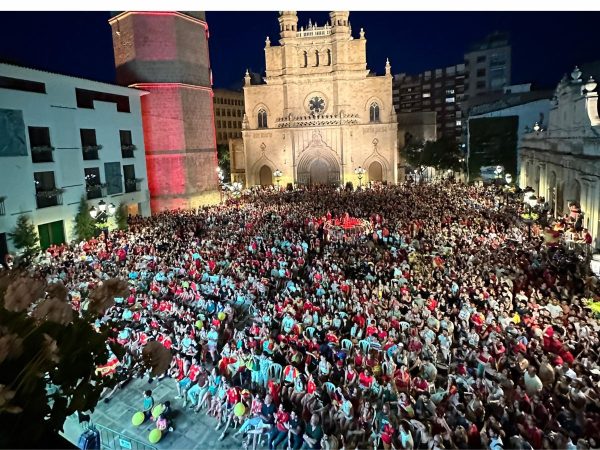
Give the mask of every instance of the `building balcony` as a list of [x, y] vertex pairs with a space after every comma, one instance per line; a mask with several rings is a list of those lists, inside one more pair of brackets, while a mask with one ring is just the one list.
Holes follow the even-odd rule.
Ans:
[[140, 178], [131, 178], [129, 179], [125, 179], [125, 191], [126, 193], [137, 192], [141, 190], [141, 182], [144, 180]]
[[135, 157], [134, 152], [136, 150], [136, 146], [134, 145], [121, 145], [121, 148], [122, 158], [133, 158]]
[[47, 190], [38, 190], [35, 195], [36, 197], [36, 203], [38, 209], [50, 207], [55, 206], [62, 205], [62, 193], [65, 191], [62, 189], [55, 188]]
[[85, 160], [97, 160], [99, 159], [99, 155], [98, 151], [102, 149], [102, 145], [88, 145], [82, 147], [82, 152], [84, 161]]
[[35, 146], [31, 148], [32, 162], [37, 163], [54, 162], [53, 157], [53, 153], [54, 147], [48, 146]]
[[96, 184], [98, 185], [87, 185], [86, 188], [86, 195], [88, 200], [96, 199], [104, 197], [103, 190], [103, 188], [106, 186], [101, 184]]

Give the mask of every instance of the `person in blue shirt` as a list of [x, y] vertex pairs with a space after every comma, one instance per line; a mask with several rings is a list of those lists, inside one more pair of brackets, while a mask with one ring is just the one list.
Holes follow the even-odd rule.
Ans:
[[151, 417], [151, 413], [154, 406], [154, 400], [152, 396], [152, 391], [147, 389], [144, 393], [143, 402], [143, 412], [146, 420]]

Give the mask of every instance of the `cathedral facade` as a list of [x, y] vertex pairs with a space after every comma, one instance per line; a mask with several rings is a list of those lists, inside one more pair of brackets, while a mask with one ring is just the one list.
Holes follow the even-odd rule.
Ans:
[[377, 181], [396, 182], [398, 161], [397, 140], [397, 121], [392, 102], [392, 77], [389, 61], [385, 65], [385, 76], [376, 76], [367, 69], [365, 32], [361, 29], [358, 37], [353, 37], [348, 12], [330, 12], [330, 22], [321, 27], [314, 24], [299, 28], [296, 11], [284, 11], [279, 14], [280, 34], [279, 45], [272, 45], [267, 36], [265, 51], [266, 65], [265, 84], [251, 84], [250, 74], [246, 73], [244, 90], [245, 112], [241, 142], [231, 143], [232, 177], [250, 186], [293, 183], [297, 185], [342, 185], [351, 180], [356, 187], [359, 181], [356, 168], [366, 169], [361, 182]]

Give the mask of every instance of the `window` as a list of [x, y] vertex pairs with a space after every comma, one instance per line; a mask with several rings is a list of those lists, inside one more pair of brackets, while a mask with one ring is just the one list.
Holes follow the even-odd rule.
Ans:
[[486, 86], [485, 81], [477, 81], [476, 86], [477, 89], [484, 89]]
[[121, 166], [121, 162], [108, 162], [104, 164], [107, 190], [107, 194], [110, 195], [119, 194], [123, 192], [122, 181]]
[[484, 68], [480, 68], [482, 69], [477, 69], [476, 76], [479, 77], [484, 77], [486, 74], [486, 69]]
[[87, 198], [88, 200], [95, 199], [103, 197], [102, 193], [102, 189], [100, 177], [100, 172], [99, 168], [95, 167], [96, 168], [85, 168], [84, 171], [85, 182]]
[[448, 97], [445, 99], [446, 103], [455, 103], [455, 97]]
[[125, 191], [126, 193], [138, 191], [136, 178], [135, 175], [135, 169], [134, 165], [123, 165], [123, 170], [125, 186]]
[[317, 67], [319, 66], [319, 53], [320, 52], [316, 51], [314, 53], [314, 66]]
[[34, 172], [34, 180], [35, 184], [37, 208], [42, 208], [56, 206], [62, 204], [62, 192], [56, 188], [54, 172], [52, 171], [48, 171], [44, 172]]
[[379, 122], [380, 120], [380, 109], [378, 104], [374, 102], [370, 106], [370, 122]]
[[232, 128], [232, 122], [230, 121], [228, 121], [228, 128]]
[[306, 51], [304, 51], [303, 54], [303, 67], [307, 67], [308, 63], [308, 55]]
[[94, 109], [94, 101], [100, 101], [114, 103], [116, 103], [117, 111], [130, 113], [130, 108], [129, 97], [121, 95], [112, 94], [76, 88], [76, 99], [78, 108]]
[[96, 133], [95, 129], [80, 129], [80, 135], [82, 147], [83, 157], [84, 160], [95, 160], [99, 159], [98, 150], [100, 150], [101, 146], [97, 145], [96, 137]]
[[460, 120], [456, 120], [456, 126], [462, 126], [462, 121]]
[[0, 76], [0, 88], [16, 90], [28, 92], [41, 93], [46, 93], [46, 88], [44, 83], [37, 82], [2, 76]]
[[216, 126], [217, 128], [221, 128], [221, 121], [219, 120], [216, 121]]
[[423, 98], [429, 98], [431, 97], [431, 93], [429, 92], [424, 92], [422, 95]]
[[330, 66], [332, 64], [331, 51], [329, 48], [327, 51], [327, 65]]
[[482, 56], [478, 56], [476, 60], [477, 63], [482, 63], [486, 61], [486, 56], [484, 55], [480, 55]]
[[221, 112], [219, 108], [216, 108], [216, 116], [220, 116], [221, 114]]
[[455, 92], [455, 90], [453, 89], [447, 89], [446, 91], [446, 95], [453, 95]]
[[260, 109], [258, 113], [258, 128], [266, 128], [268, 127], [267, 120], [267, 113], [264, 109]]
[[36, 163], [49, 162], [53, 162], [53, 147], [51, 146], [49, 128], [45, 127], [28, 127], [29, 136], [32, 158], [32, 162]]
[[132, 136], [130, 130], [119, 130], [121, 147], [122, 158], [134, 158], [134, 151], [136, 148], [132, 142]]

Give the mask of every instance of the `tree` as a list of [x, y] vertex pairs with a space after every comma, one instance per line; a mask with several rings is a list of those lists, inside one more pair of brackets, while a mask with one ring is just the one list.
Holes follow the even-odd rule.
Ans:
[[23, 257], [26, 262], [30, 261], [32, 257], [40, 251], [39, 242], [39, 238], [34, 225], [30, 220], [27, 215], [20, 215], [16, 224], [12, 231], [8, 233], [13, 242], [15, 247], [20, 250]]
[[406, 146], [403, 153], [408, 164], [415, 168], [421, 166], [433, 167], [439, 170], [460, 170], [462, 154], [457, 143], [453, 140], [447, 137], [443, 137], [435, 141], [410, 141]]
[[223, 171], [224, 177], [224, 181], [227, 182], [230, 178], [231, 169], [230, 164], [230, 157], [229, 146], [225, 144], [221, 144], [217, 146], [218, 165]]
[[[62, 283], [48, 284], [43, 280], [20, 271], [4, 271], [0, 276], [0, 422], [5, 432], [0, 433], [0, 448], [41, 448], [61, 430], [67, 417], [77, 412], [93, 411], [105, 387], [113, 387], [117, 380], [103, 375], [101, 369], [108, 361], [110, 354], [106, 344], [112, 341], [110, 350], [120, 359], [124, 354], [124, 349], [113, 342], [117, 333], [107, 324], [102, 324], [96, 330], [94, 324], [114, 302], [114, 298], [126, 296], [129, 291], [127, 281], [112, 279], [104, 281], [85, 298], [83, 311], [80, 315], [74, 311], [68, 297], [68, 290]], [[152, 369], [153, 375], [164, 373], [171, 363], [171, 353], [160, 345], [143, 348], [141, 363]]]
[[88, 240], [94, 236], [96, 232], [94, 220], [89, 213], [89, 208], [85, 196], [82, 195], [80, 202], [78, 213], [76, 215], [74, 220], [75, 222], [74, 231], [79, 241]]
[[126, 204], [125, 206], [122, 202], [117, 209], [115, 213], [115, 221], [117, 229], [122, 230], [126, 230], [128, 227], [128, 214]]

